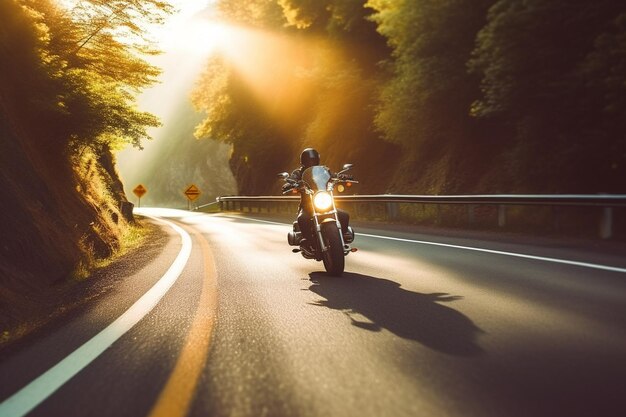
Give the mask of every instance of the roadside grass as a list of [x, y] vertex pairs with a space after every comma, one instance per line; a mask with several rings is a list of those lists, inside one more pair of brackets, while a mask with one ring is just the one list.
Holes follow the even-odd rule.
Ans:
[[92, 244], [88, 246], [85, 239], [82, 243], [88, 247], [83, 246], [84, 257], [65, 280], [54, 286], [47, 289], [44, 293], [38, 294], [38, 302], [29, 304], [29, 308], [22, 308], [5, 317], [5, 322], [0, 329], [0, 350], [8, 346], [50, 323], [57, 318], [99, 296], [103, 290], [99, 289], [100, 281], [95, 279], [90, 282], [90, 278], [98, 271], [106, 268], [141, 249], [144, 244], [158, 233], [158, 226], [143, 220], [140, 216], [136, 216], [137, 221], [133, 224], [125, 224], [121, 229], [118, 247], [110, 257], [98, 258]]
[[107, 267], [113, 263], [141, 246], [152, 233], [157, 226], [147, 222], [142, 222], [138, 215], [136, 223], [127, 225], [123, 227], [118, 240], [119, 244], [118, 248], [115, 250], [111, 256], [103, 257], [98, 257], [92, 244], [81, 242], [84, 253], [84, 259], [81, 260], [70, 275], [70, 280], [75, 281], [82, 281], [88, 279], [94, 271]]

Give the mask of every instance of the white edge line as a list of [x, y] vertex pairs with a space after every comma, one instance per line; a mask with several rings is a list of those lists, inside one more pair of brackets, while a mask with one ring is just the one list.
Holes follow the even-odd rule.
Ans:
[[103, 330], [44, 373], [0, 404], [0, 416], [20, 417], [27, 414], [50, 396], [64, 384], [88, 365], [150, 312], [158, 303], [178, 278], [182, 272], [191, 254], [192, 242], [189, 234], [180, 227], [171, 222], [151, 216], [146, 216], [167, 224], [180, 234], [182, 241], [181, 250], [170, 267], [154, 286], [152, 287], [118, 318]]
[[[523, 254], [511, 252], [472, 247], [449, 244], [409, 239], [399, 238], [384, 236], [361, 233], [356, 232], [356, 235], [389, 240], [444, 247], [474, 251], [501, 255], [549, 262], [589, 268], [617, 272], [626, 273], [626, 268], [614, 267], [605, 265], [547, 257]], [[280, 225], [290, 225], [287, 223], [283, 223], [268, 221], [241, 216], [235, 216], [221, 215], [224, 217], [228, 217], [255, 221], [265, 223]]]
[[604, 265], [554, 258], [523, 254], [518, 253], [494, 250], [456, 245], [407, 239], [358, 233], [358, 235], [382, 239], [401, 241], [436, 246], [446, 247], [495, 254], [515, 257], [563, 264], [617, 272], [626, 272], [626, 268], [613, 267]]

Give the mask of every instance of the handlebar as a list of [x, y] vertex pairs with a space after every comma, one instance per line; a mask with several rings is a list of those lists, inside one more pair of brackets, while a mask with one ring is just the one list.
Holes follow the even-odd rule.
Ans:
[[291, 192], [295, 189], [302, 187], [303, 183], [300, 181], [288, 178], [289, 179], [285, 179], [286, 182], [289, 187], [284, 187], [282, 193], [283, 195], [287, 194]]
[[353, 176], [340, 174], [338, 176], [332, 179], [335, 183], [348, 183], [357, 184], [360, 182], [353, 179]]
[[[282, 188], [282, 193], [283, 195], [291, 193], [293, 190], [300, 189], [305, 186], [303, 180], [298, 180], [287, 178], [285, 180], [287, 187]], [[352, 176], [341, 174], [339, 174], [335, 177], [331, 178], [331, 181], [336, 184], [336, 183], [357, 184], [360, 182], [359, 181], [353, 180]]]

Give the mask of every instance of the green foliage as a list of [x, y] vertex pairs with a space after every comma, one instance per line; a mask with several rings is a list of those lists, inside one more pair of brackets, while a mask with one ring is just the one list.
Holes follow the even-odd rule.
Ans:
[[[588, 108], [595, 108], [598, 113], [603, 126], [609, 133], [617, 138], [625, 138], [620, 133], [626, 131], [626, 84], [624, 80], [626, 72], [626, 10], [612, 20], [603, 31], [596, 36], [591, 50], [577, 68], [574, 76], [585, 85], [586, 91], [584, 105]], [[619, 145], [623, 146], [623, 139]]]
[[[332, 165], [343, 157], [359, 164], [386, 166], [387, 183], [377, 182], [373, 175], [365, 181], [373, 192], [395, 191], [439, 193], [500, 192], [622, 192], [626, 168], [626, 5], [612, 0], [473, 0], [250, 0], [244, 1], [222, 0], [217, 3], [226, 19], [267, 31], [300, 46], [307, 60], [295, 62], [288, 76], [280, 78], [276, 88], [300, 89], [305, 96], [298, 107], [275, 98], [269, 106], [231, 61], [212, 66], [198, 85], [195, 104], [209, 115], [197, 130], [199, 134], [232, 143], [236, 171], [249, 162], [251, 153], [271, 146], [295, 157], [302, 146], [317, 146]], [[240, 189], [261, 192], [240, 177]], [[288, 118], [276, 108], [292, 108]], [[256, 162], [255, 170], [274, 165]], [[289, 64], [288, 55], [280, 59]], [[397, 149], [404, 151], [399, 159]]]
[[[509, 149], [507, 157], [514, 167], [512, 176], [523, 180], [529, 188], [541, 187], [549, 191], [570, 192], [575, 190], [593, 192], [601, 183], [604, 190], [623, 191], [619, 178], [625, 173], [626, 151], [624, 144], [624, 82], [625, 78], [624, 31], [623, 17], [626, 5], [608, 0], [594, 2], [555, 0], [536, 0], [532, 1], [500, 0], [489, 10], [488, 23], [479, 33], [473, 59], [468, 67], [481, 77], [482, 98], [473, 103], [472, 114], [478, 117], [504, 121], [509, 129]], [[593, 172], [592, 176], [581, 175], [581, 170]]]
[[273, 169], [288, 157], [284, 144], [287, 140], [276, 124], [271, 121], [263, 107], [258, 105], [252, 93], [238, 77], [236, 73], [229, 68], [227, 63], [222, 58], [213, 58], [209, 64], [199, 83], [203, 87], [196, 90], [192, 97], [195, 106], [207, 112], [207, 117], [197, 128], [195, 133], [196, 137], [212, 137], [233, 145], [234, 151], [230, 161], [231, 168], [235, 174], [240, 191], [249, 194], [267, 193], [272, 185], [267, 179], [273, 179]]
[[273, 28], [280, 27], [284, 22], [283, 14], [278, 4], [272, 0], [220, 0], [216, 2], [220, 16], [228, 21], [256, 28]]
[[[0, 5], [0, 191], [4, 197], [0, 212], [11, 220], [0, 228], [0, 236], [5, 244], [0, 252], [0, 294], [27, 294], [19, 299], [27, 306], [33, 303], [32, 293], [62, 279], [82, 260], [88, 259], [91, 254], [100, 258], [108, 256], [120, 247], [120, 235], [126, 224], [118, 210], [125, 197], [114, 169], [111, 148], [130, 143], [137, 145], [148, 136], [145, 128], [159, 124], [153, 115], [136, 110], [135, 93], [152, 82], [158, 71], [143, 60], [142, 52], [152, 52], [148, 40], [141, 40], [138, 31], [141, 21], [151, 22], [160, 14], [148, 5], [159, 6], [164, 14], [170, 6], [154, 1], [82, 1], [78, 3], [86, 10], [92, 10], [90, 15], [64, 9], [54, 0], [1, 0]], [[103, 19], [108, 6], [116, 7], [128, 4], [128, 19], [119, 14], [115, 19]]]
[[363, 0], [279, 0], [278, 2], [281, 7], [288, 25], [294, 26], [300, 29], [324, 30], [332, 34], [340, 35], [347, 32], [359, 32], [363, 35], [363, 27], [369, 27], [365, 18], [370, 12], [365, 9]]
[[[247, 79], [246, 73], [227, 55], [210, 61], [193, 97], [194, 105], [208, 115], [196, 130], [197, 137], [209, 137], [234, 145], [230, 163], [242, 193], [278, 192], [279, 185], [272, 173], [292, 169], [297, 165], [299, 152], [305, 146], [316, 146], [322, 154], [324, 163], [336, 169], [344, 163], [357, 159], [365, 163], [374, 163], [379, 155], [395, 156], [394, 149], [386, 147], [372, 128], [373, 106], [366, 104], [374, 102], [380, 78], [377, 62], [387, 49], [382, 37], [376, 32], [374, 24], [364, 17], [373, 12], [365, 8], [363, 0], [303, 1], [238, 1], [236, 9], [230, 0], [218, 2], [224, 18], [254, 27], [270, 29], [258, 35], [270, 39], [265, 54], [283, 63], [277, 66], [281, 81], [276, 83], [277, 75], [262, 89], [267, 95], [260, 95], [258, 81]], [[383, 185], [377, 172], [363, 165], [363, 174], [370, 187]]]
[[[2, 5], [13, 9], [2, 15], [7, 22], [2, 32], [4, 89], [11, 90], [13, 82], [20, 87], [6, 93], [25, 108], [33, 104], [38, 108], [37, 119], [45, 122], [48, 139], [63, 152], [81, 152], [86, 145], [97, 149], [120, 148], [128, 143], [141, 148], [141, 141], [149, 138], [146, 128], [160, 125], [154, 116], [136, 109], [135, 94], [155, 81], [159, 70], [145, 61], [142, 55], [157, 53], [144, 35], [145, 25], [159, 23], [172, 9], [168, 3], [154, 0], [129, 0], [111, 1], [93, 0], [78, 2], [76, 7], [68, 12], [49, 0], [9, 0]], [[12, 49], [21, 51], [17, 55]]]
[[380, 107], [375, 123], [388, 140], [400, 144], [415, 153], [435, 142], [444, 141], [441, 146], [448, 146], [449, 142], [467, 139], [468, 129], [467, 107], [474, 95], [476, 88], [474, 79], [466, 73], [465, 65], [473, 48], [474, 36], [483, 23], [485, 10], [492, 1], [488, 0], [469, 2], [458, 0], [430, 0], [404, 1], [370, 0], [369, 5], [378, 11], [372, 18], [378, 23], [378, 31], [385, 36], [393, 50], [390, 66], [392, 76], [382, 92]]
[[214, 57], [208, 62], [207, 66], [197, 83], [203, 87], [195, 90], [192, 96], [192, 101], [198, 110], [203, 110], [207, 115], [206, 119], [197, 127], [195, 133], [196, 137], [210, 137], [227, 142], [233, 142], [235, 134], [232, 130], [228, 128], [228, 117], [234, 115], [231, 108], [232, 102], [228, 93], [230, 74], [222, 57]]

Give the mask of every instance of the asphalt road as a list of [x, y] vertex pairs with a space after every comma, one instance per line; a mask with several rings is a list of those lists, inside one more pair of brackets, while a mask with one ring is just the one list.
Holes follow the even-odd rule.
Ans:
[[183, 230], [164, 224], [169, 237], [150, 263], [120, 280], [115, 289], [0, 361], [0, 416], [255, 416], [623, 416], [626, 409], [626, 258], [621, 254], [597, 253], [559, 247], [441, 237], [380, 230], [357, 230], [356, 253], [348, 255], [343, 278], [326, 277], [321, 264], [292, 253], [286, 242], [287, 225], [241, 217], [146, 209], [144, 213], [167, 218]]

